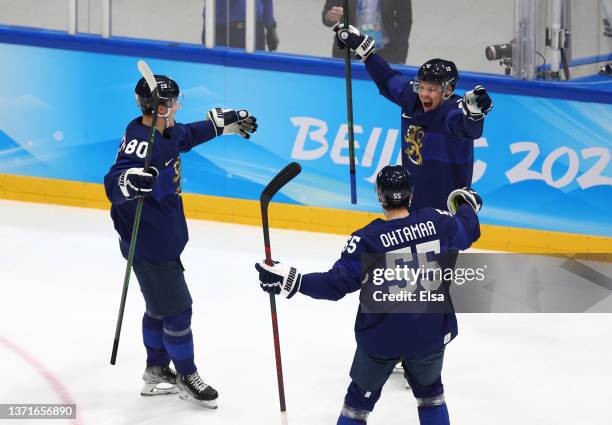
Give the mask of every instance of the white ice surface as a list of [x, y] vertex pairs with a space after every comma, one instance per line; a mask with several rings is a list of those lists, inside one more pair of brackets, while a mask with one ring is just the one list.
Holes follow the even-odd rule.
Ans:
[[[280, 424], [268, 297], [260, 291], [252, 264], [263, 255], [261, 228], [201, 221], [190, 221], [190, 242], [182, 257], [194, 303], [193, 329], [198, 367], [203, 377], [220, 391], [219, 410], [208, 410], [180, 400], [174, 396], [151, 398], [139, 397], [145, 354], [139, 333], [144, 304], [135, 279], [131, 279], [117, 366], [110, 366], [109, 361], [125, 266], [108, 212], [96, 210], [0, 201], [0, 369], [2, 373], [0, 403], [56, 403], [67, 398], [77, 403], [78, 424], [151, 424], [168, 425], [197, 424]], [[593, 314], [487, 315], [459, 315], [460, 335], [447, 349], [443, 378], [453, 424], [611, 425], [610, 407], [612, 378], [612, 315]], [[289, 424], [335, 424], [342, 403], [354, 347], [353, 322], [358, 300], [354, 294], [336, 303], [297, 296], [290, 300], [278, 299], [278, 306]], [[306, 272], [326, 270], [338, 256], [346, 237], [271, 229], [273, 256]], [[410, 392], [404, 389], [401, 377], [394, 374], [388, 382], [369, 424], [418, 424], [415, 402]], [[39, 423], [66, 423], [70, 421], [13, 421], [18, 424]]]

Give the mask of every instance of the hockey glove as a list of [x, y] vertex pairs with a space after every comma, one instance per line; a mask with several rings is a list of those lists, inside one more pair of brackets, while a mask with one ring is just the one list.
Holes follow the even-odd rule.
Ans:
[[343, 23], [338, 23], [332, 28], [336, 35], [336, 43], [339, 48], [343, 49], [347, 46], [354, 51], [355, 55], [364, 62], [368, 59], [368, 58], [375, 50], [375, 40], [371, 37], [367, 35], [363, 35], [358, 29], [351, 25], [346, 28]]
[[158, 174], [157, 170], [152, 167], [146, 171], [142, 168], [130, 168], [123, 172], [119, 177], [118, 183], [122, 193], [126, 199], [131, 199], [142, 196], [150, 196], [151, 194], [153, 183]]
[[237, 134], [248, 140], [251, 134], [256, 132], [258, 126], [256, 122], [256, 118], [250, 114], [247, 110], [222, 109], [217, 107], [209, 111], [208, 116], [211, 121], [214, 125], [217, 136], [222, 135]]
[[460, 205], [464, 203], [468, 204], [473, 208], [476, 213], [478, 213], [482, 207], [483, 202], [480, 196], [473, 189], [466, 187], [454, 190], [449, 195], [447, 201], [447, 207], [450, 212], [455, 215]]
[[269, 26], [265, 28], [266, 38], [266, 43], [269, 51], [276, 51], [278, 47], [279, 43], [279, 38], [275, 26]]
[[293, 267], [287, 267], [277, 262], [276, 262], [271, 266], [263, 262], [255, 264], [255, 268], [259, 273], [260, 287], [266, 292], [277, 295], [281, 294], [287, 298], [290, 298], [299, 291], [302, 275]]
[[471, 91], [465, 93], [461, 101], [460, 106], [463, 111], [464, 115], [473, 120], [482, 120], [493, 107], [493, 103], [489, 95], [484, 87], [478, 85]]

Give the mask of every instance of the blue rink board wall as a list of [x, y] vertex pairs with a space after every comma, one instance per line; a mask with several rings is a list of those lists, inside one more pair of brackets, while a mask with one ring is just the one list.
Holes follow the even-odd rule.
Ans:
[[[132, 91], [139, 76], [135, 61], [144, 57], [155, 73], [166, 74], [177, 80], [182, 89], [184, 106], [178, 113], [179, 122], [202, 120], [209, 109], [216, 106], [250, 109], [257, 117], [261, 127], [250, 143], [233, 136], [215, 140], [183, 156], [183, 192], [256, 200], [269, 179], [290, 160], [298, 161], [305, 171], [285, 189], [279, 202], [374, 212], [380, 211], [372, 188], [375, 175], [382, 166], [400, 160], [400, 109], [381, 96], [360, 65], [356, 66], [353, 88], [359, 205], [350, 205], [345, 92], [342, 64], [331, 60], [264, 54], [249, 55], [232, 51], [208, 51], [198, 46], [170, 46], [160, 43], [121, 39], [103, 40], [90, 36], [72, 37], [49, 31], [33, 32], [0, 27], [0, 47], [3, 81], [0, 121], [0, 173], [100, 183], [115, 155], [126, 123], [139, 114]], [[486, 202], [480, 218], [488, 224], [612, 237], [612, 167], [609, 160], [612, 143], [612, 92], [576, 88], [580, 84], [518, 82], [495, 76], [468, 74], [460, 82], [460, 94], [478, 81], [491, 89], [495, 107], [486, 121], [483, 139], [476, 140], [474, 185]], [[413, 67], [402, 70], [413, 75]]]

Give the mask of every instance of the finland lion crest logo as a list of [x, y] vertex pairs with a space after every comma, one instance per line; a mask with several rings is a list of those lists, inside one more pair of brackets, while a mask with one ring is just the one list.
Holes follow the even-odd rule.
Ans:
[[422, 146], [423, 148], [422, 142], [425, 134], [422, 128], [414, 125], [410, 125], [407, 132], [406, 136], [404, 138], [405, 142], [408, 143], [409, 147], [405, 149], [405, 153], [413, 164], [418, 165], [422, 165], [423, 159], [421, 152]]

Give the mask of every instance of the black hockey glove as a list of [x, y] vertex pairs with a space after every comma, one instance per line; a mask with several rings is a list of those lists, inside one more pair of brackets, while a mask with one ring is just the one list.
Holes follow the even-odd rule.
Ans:
[[142, 196], [150, 196], [154, 180], [157, 177], [158, 173], [156, 169], [151, 167], [146, 171], [142, 168], [132, 168], [128, 169], [121, 174], [118, 181], [118, 184], [122, 193], [126, 199], [131, 199]]
[[278, 47], [279, 43], [279, 38], [275, 26], [269, 26], [265, 28], [266, 36], [266, 43], [269, 51], [276, 51]]
[[343, 23], [338, 23], [331, 28], [336, 34], [336, 43], [339, 48], [343, 49], [347, 46], [354, 51], [355, 55], [364, 62], [366, 61], [371, 54], [375, 52], [375, 41], [372, 37], [362, 34], [358, 29], [351, 25], [346, 28]]
[[237, 134], [248, 140], [251, 134], [256, 132], [258, 126], [256, 122], [256, 118], [250, 114], [247, 110], [243, 110], [223, 109], [218, 107], [210, 110], [208, 116], [211, 121], [214, 125], [217, 136], [222, 135]]
[[461, 101], [460, 106], [463, 111], [464, 115], [473, 120], [482, 120], [493, 107], [493, 103], [489, 95], [484, 87], [478, 85], [471, 91], [465, 93]]
[[270, 266], [263, 261], [260, 263], [256, 263], [255, 267], [259, 274], [260, 286], [263, 291], [277, 295], [282, 295], [289, 299], [299, 291], [302, 275], [293, 267], [287, 267], [277, 262]]
[[455, 215], [460, 205], [466, 203], [472, 207], [477, 214], [482, 207], [483, 203], [481, 198], [476, 191], [468, 187], [463, 188], [454, 190], [449, 195], [447, 201], [447, 207], [450, 212]]

